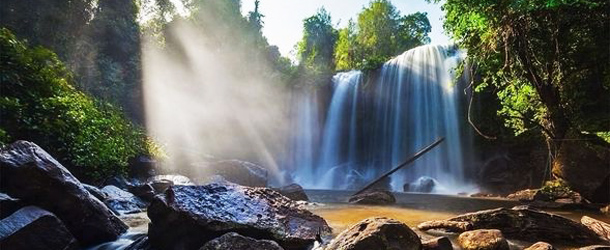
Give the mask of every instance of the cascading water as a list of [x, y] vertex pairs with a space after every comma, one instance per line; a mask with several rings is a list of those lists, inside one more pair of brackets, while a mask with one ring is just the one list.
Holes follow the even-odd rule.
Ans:
[[[329, 189], [350, 189], [357, 188], [399, 164], [419, 150], [440, 137], [446, 137], [445, 142], [416, 161], [413, 165], [392, 175], [391, 184], [394, 190], [402, 190], [405, 183], [413, 182], [421, 177], [432, 177], [446, 190], [436, 187], [435, 192], [454, 193], [470, 190], [464, 177], [464, 166], [471, 147], [468, 133], [462, 125], [463, 117], [458, 87], [455, 83], [453, 70], [463, 58], [463, 54], [453, 46], [427, 45], [410, 50], [387, 62], [364, 83], [361, 71], [340, 72], [333, 77], [333, 93], [327, 111], [319, 145], [310, 141], [309, 147], [320, 150], [318, 154], [310, 154], [318, 161], [295, 161], [297, 169], [294, 173], [295, 180], [306, 188]], [[304, 134], [300, 129], [296, 134]], [[298, 115], [309, 115], [304, 112]]]

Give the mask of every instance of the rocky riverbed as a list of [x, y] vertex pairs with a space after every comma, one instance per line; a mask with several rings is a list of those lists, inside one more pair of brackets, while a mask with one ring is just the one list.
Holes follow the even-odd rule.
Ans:
[[[222, 175], [245, 174], [255, 169], [253, 178], [233, 179], [259, 187], [265, 181], [259, 168], [240, 161], [231, 161], [231, 173], [216, 171], [216, 177], [204, 181], [209, 184], [192, 182], [185, 177], [173, 178], [157, 176], [139, 182], [116, 178], [99, 187], [83, 184], [45, 151], [33, 143], [21, 141], [2, 149], [0, 156], [2, 217], [0, 223], [0, 249], [126, 249], [130, 250], [179, 249], [317, 249], [521, 249], [533, 245], [537, 248], [562, 247], [576, 248], [598, 245], [589, 249], [601, 249], [610, 243], [610, 218], [597, 211], [554, 210], [550, 213], [531, 207], [521, 206], [518, 200], [381, 192], [365, 194], [366, 199], [354, 199], [349, 191], [304, 190], [297, 185], [291, 185], [284, 188], [249, 187], [227, 181]], [[363, 205], [361, 201], [370, 199], [375, 202], [363, 202], [384, 205]]]

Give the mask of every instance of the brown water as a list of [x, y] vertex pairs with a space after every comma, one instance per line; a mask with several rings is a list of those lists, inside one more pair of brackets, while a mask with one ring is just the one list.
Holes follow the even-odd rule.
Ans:
[[[424, 221], [446, 219], [464, 213], [501, 207], [510, 208], [522, 204], [517, 201], [495, 198], [474, 198], [457, 196], [410, 193], [394, 193], [398, 203], [392, 206], [354, 205], [346, 202], [353, 192], [347, 191], [308, 190], [307, 193], [311, 201], [319, 203], [306, 208], [324, 218], [333, 229], [333, 237], [350, 226], [364, 219], [372, 217], [389, 217], [400, 221], [413, 228]], [[610, 223], [610, 217], [599, 214], [594, 211], [580, 210], [544, 210], [552, 213], [566, 217], [578, 222], [585, 215], [605, 222]], [[418, 235], [424, 240], [442, 235], [447, 236], [454, 242], [454, 248], [459, 249], [455, 242], [457, 234], [431, 230], [426, 232], [417, 231]], [[512, 249], [522, 249], [534, 243], [522, 241], [509, 240]], [[555, 245], [563, 249], [570, 249], [580, 246], [574, 245]]]

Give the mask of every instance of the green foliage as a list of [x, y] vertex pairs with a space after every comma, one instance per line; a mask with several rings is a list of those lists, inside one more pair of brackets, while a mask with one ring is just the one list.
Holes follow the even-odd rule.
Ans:
[[445, 27], [468, 53], [468, 61], [472, 62], [480, 79], [475, 84], [475, 89], [479, 91], [490, 89], [496, 93], [502, 105], [498, 113], [517, 134], [530, 130], [541, 131], [550, 139], [561, 139], [571, 128], [579, 131], [600, 132], [609, 131], [610, 117], [606, 114], [610, 113], [608, 82], [610, 37], [608, 32], [600, 32], [610, 26], [608, 13], [609, 1], [597, 0], [579, 0], [575, 1], [553, 0], [518, 1], [491, 1], [448, 0], [442, 7], [446, 13]]
[[337, 40], [337, 31], [333, 28], [330, 14], [324, 8], [320, 8], [316, 14], [308, 18], [303, 21], [303, 39], [297, 44], [300, 61], [301, 73], [306, 75], [305, 79], [309, 79], [313, 83], [319, 83], [332, 76], [334, 69], [334, 62], [333, 57], [335, 41]]
[[27, 140], [35, 142], [49, 152], [74, 172], [95, 179], [99, 179], [115, 174], [126, 173], [127, 162], [129, 158], [139, 155], [154, 155], [159, 153], [158, 147], [145, 135], [144, 131], [127, 121], [120, 110], [107, 103], [99, 102], [74, 88], [72, 76], [54, 53], [41, 47], [28, 48], [25, 43], [18, 40], [6, 29], [0, 29], [0, 48], [1, 52], [0, 69], [1, 82], [0, 91], [0, 109], [1, 113], [0, 128], [3, 139], [8, 135], [13, 140]]
[[551, 181], [547, 181], [544, 186], [541, 187], [539, 191], [546, 197], [551, 200], [556, 200], [554, 199], [568, 197], [573, 192], [570, 188], [568, 184], [561, 180], [555, 180]]
[[359, 13], [357, 24], [350, 21], [347, 27], [340, 30], [334, 57], [337, 64], [336, 70], [345, 70], [354, 68], [363, 69], [374, 69], [389, 59], [402, 53], [407, 50], [431, 42], [427, 34], [432, 30], [426, 13], [419, 12], [405, 16], [401, 16], [399, 11], [387, 0], [374, 0]]

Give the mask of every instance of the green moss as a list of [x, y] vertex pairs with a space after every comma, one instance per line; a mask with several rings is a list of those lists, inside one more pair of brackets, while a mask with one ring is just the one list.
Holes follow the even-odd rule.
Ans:
[[100, 102], [74, 88], [74, 82], [72, 76], [53, 52], [41, 47], [30, 48], [23, 42], [19, 40], [6, 29], [0, 29], [0, 36], [0, 110], [0, 141], [8, 144], [11, 140], [26, 140], [34, 142], [46, 150], [77, 174], [94, 179], [101, 179], [114, 174], [123, 174], [127, 172], [128, 159], [140, 155], [156, 156], [161, 150], [146, 135], [144, 130], [130, 123], [119, 109], [107, 103]]

